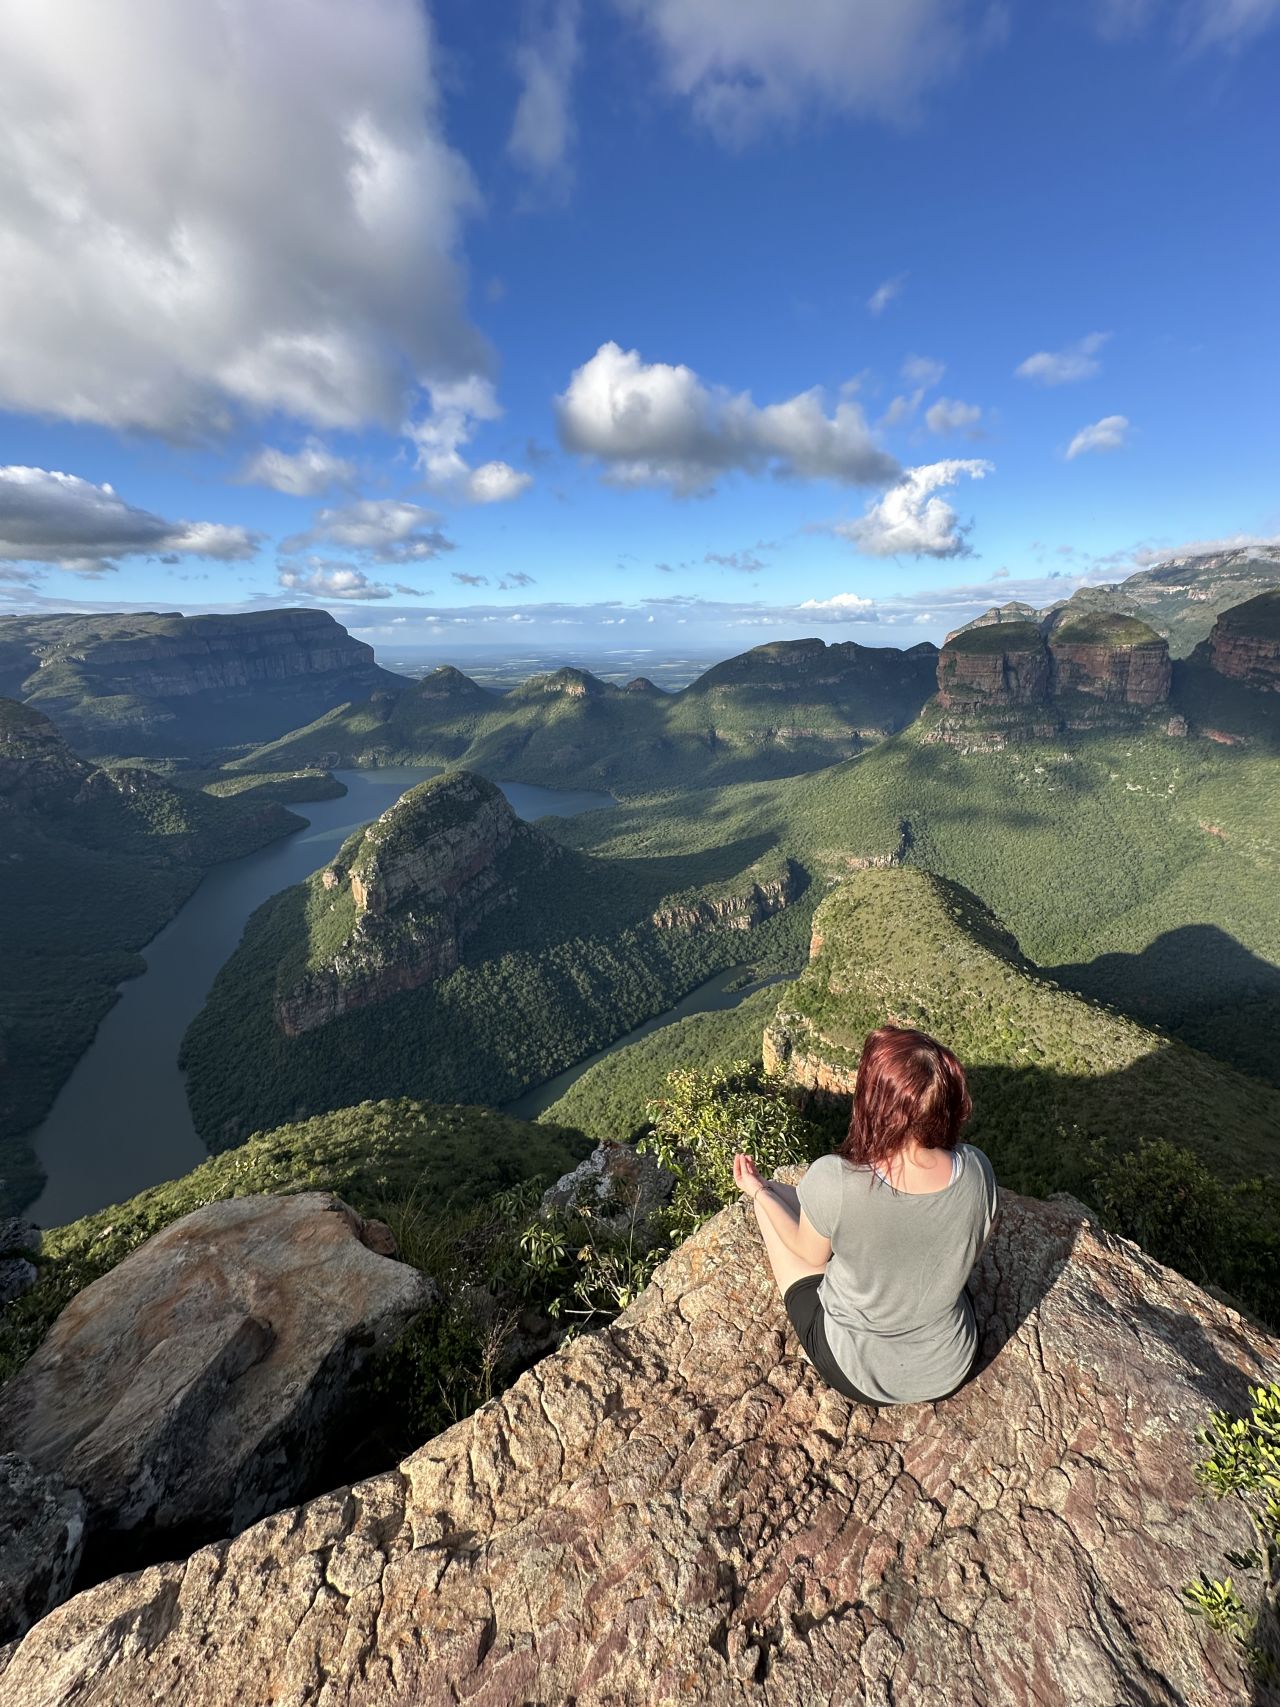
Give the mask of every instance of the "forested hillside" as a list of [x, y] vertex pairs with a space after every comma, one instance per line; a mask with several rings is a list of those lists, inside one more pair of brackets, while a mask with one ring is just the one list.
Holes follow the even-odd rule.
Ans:
[[179, 789], [143, 769], [98, 769], [72, 754], [47, 718], [32, 707], [0, 699], [0, 939], [4, 943], [0, 1003], [0, 1206], [27, 1200], [40, 1177], [35, 1159], [16, 1137], [38, 1121], [114, 998], [114, 986], [143, 969], [138, 950], [173, 916], [211, 864], [246, 853], [300, 826], [301, 820], [273, 801], [259, 797], [220, 799], [194, 789]]
[[675, 786], [699, 780], [781, 776], [820, 768], [861, 749], [910, 722], [933, 690], [936, 649], [926, 644], [907, 650], [801, 640], [773, 642], [715, 666], [678, 693], [666, 694], [641, 678], [621, 688], [571, 667], [531, 678], [505, 696], [490, 693], [452, 667], [442, 666], [397, 698], [384, 693], [336, 711], [237, 762], [271, 770], [294, 765], [463, 764], [495, 778], [628, 791], [648, 786]]

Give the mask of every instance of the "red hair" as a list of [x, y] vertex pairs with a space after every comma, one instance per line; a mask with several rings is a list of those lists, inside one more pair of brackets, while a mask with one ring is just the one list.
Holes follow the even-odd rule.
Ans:
[[929, 1148], [955, 1150], [962, 1127], [973, 1111], [963, 1069], [952, 1051], [922, 1032], [886, 1025], [870, 1033], [865, 1041], [858, 1070], [849, 1131], [839, 1153], [854, 1165], [878, 1167], [894, 1158], [910, 1140]]

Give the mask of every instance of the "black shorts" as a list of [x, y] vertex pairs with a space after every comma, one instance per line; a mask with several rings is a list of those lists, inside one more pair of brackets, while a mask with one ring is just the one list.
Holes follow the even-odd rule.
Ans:
[[[783, 1298], [784, 1308], [800, 1343], [817, 1372], [829, 1386], [849, 1399], [879, 1409], [882, 1403], [863, 1394], [848, 1378], [838, 1364], [830, 1348], [825, 1332], [823, 1307], [817, 1292], [824, 1275], [816, 1273], [804, 1276], [789, 1286]], [[950, 1397], [971, 1378], [980, 1356], [976, 1350], [974, 1360], [962, 1381], [940, 1398]]]

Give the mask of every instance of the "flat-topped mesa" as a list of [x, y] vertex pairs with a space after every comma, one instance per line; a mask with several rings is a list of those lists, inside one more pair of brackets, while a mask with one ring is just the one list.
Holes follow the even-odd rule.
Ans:
[[282, 609], [247, 613], [187, 617], [177, 613], [119, 613], [0, 618], [0, 688], [45, 710], [80, 750], [93, 754], [168, 752], [271, 739], [337, 706], [381, 692], [400, 693], [409, 682], [377, 666], [372, 647], [353, 638], [326, 610]]
[[1055, 698], [1068, 693], [1085, 694], [1104, 701], [1146, 708], [1165, 704], [1170, 696], [1171, 668], [1168, 643], [1146, 623], [1129, 616], [1098, 611], [1075, 615], [1056, 613], [1050, 620], [1048, 642], [1053, 668], [1050, 694]]
[[990, 707], [1040, 705], [1049, 702], [1052, 671], [1048, 649], [1037, 624], [1028, 621], [1000, 622], [963, 629], [948, 639], [937, 659], [938, 703], [946, 710], [976, 710]]
[[1144, 710], [1167, 703], [1172, 669], [1167, 642], [1145, 623], [1128, 616], [1098, 611], [1065, 615], [1059, 610], [1040, 622], [1014, 618], [1005, 608], [950, 636], [938, 657], [938, 705], [945, 711], [975, 713], [1017, 708], [1044, 708], [1045, 733], [1053, 726], [1090, 726], [1111, 709], [1123, 706]]
[[311, 881], [326, 893], [348, 888], [354, 918], [337, 948], [326, 943], [322, 958], [274, 1000], [276, 1023], [287, 1036], [299, 1035], [349, 1012], [444, 977], [460, 964], [465, 943], [491, 911], [515, 899], [515, 886], [501, 868], [502, 857], [518, 840], [537, 840], [549, 859], [558, 851], [517, 818], [499, 789], [476, 774], [459, 770], [417, 785], [345, 845], [337, 861]]
[[1209, 638], [1198, 646], [1193, 656], [1194, 662], [1206, 662], [1219, 675], [1265, 691], [1280, 692], [1280, 587], [1264, 592], [1222, 613], [1218, 618]]

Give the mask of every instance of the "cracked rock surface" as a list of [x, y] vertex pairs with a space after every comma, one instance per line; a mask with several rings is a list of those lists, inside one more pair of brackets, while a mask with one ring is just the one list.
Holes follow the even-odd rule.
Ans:
[[1256, 1702], [1230, 1644], [1185, 1613], [1178, 1587], [1249, 1541], [1243, 1516], [1196, 1489], [1194, 1435], [1213, 1406], [1242, 1406], [1248, 1383], [1276, 1376], [1280, 1342], [1129, 1245], [1096, 1229], [1072, 1199], [1042, 1203], [1006, 1194], [1000, 1223], [975, 1276], [985, 1364], [967, 1387], [945, 1402], [872, 1411], [830, 1392], [798, 1354], [764, 1263], [754, 1220], [739, 1204], [723, 1211], [672, 1257], [640, 1300], [609, 1328], [564, 1346], [476, 1414], [425, 1445], [396, 1470], [266, 1519], [233, 1540], [82, 1592], [0, 1656], [0, 1707], [104, 1707], [108, 1704], [480, 1704], [839, 1703], [932, 1707]]

